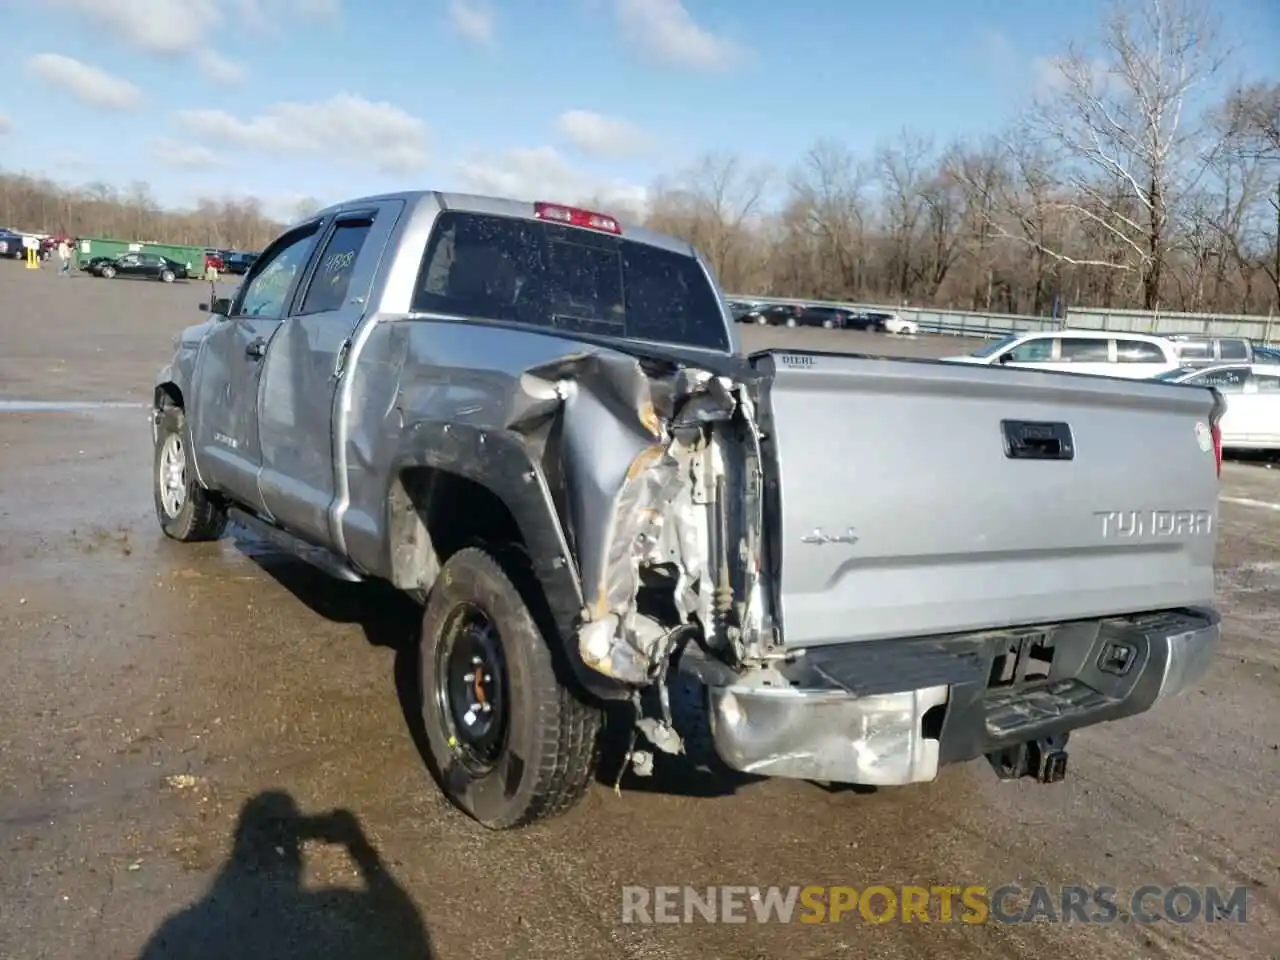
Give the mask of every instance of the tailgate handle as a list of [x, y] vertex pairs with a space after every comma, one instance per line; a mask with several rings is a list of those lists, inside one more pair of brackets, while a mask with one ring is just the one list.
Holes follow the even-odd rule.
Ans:
[[1012, 420], [1001, 420], [1006, 457], [1011, 459], [1070, 460], [1074, 459], [1074, 445], [1070, 427], [1067, 423]]

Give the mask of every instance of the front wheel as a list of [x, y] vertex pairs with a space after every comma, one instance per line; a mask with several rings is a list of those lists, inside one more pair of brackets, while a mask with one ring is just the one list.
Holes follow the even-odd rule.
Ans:
[[440, 571], [425, 608], [420, 652], [421, 706], [432, 774], [451, 801], [484, 826], [494, 830], [520, 827], [566, 812], [585, 795], [598, 761], [602, 712], [582, 702], [558, 680], [550, 649], [517, 588], [499, 563], [483, 549], [467, 548], [453, 555]]
[[116, 270], [110, 266], [105, 266], [100, 269], [99, 274], [102, 278], [111, 279], [116, 275]]
[[189, 437], [182, 408], [167, 407], [159, 413], [153, 471], [154, 505], [158, 520], [165, 534], [173, 539], [184, 542], [212, 541], [220, 538], [228, 522], [225, 510], [197, 480], [190, 458]]
[[175, 279], [174, 271], [165, 269], [160, 273], [159, 278], [163, 283], [173, 283]]

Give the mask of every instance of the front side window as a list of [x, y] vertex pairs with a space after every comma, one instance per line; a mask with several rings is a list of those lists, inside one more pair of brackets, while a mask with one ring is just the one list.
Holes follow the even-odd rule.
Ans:
[[313, 225], [292, 235], [273, 251], [243, 288], [233, 314], [255, 317], [283, 318], [287, 299], [295, 278], [305, 267], [313, 248], [317, 227]]
[[493, 215], [448, 211], [439, 215], [421, 269], [413, 306], [414, 310], [519, 323], [571, 332], [680, 344], [721, 351], [730, 349], [719, 298], [696, 258], [610, 234], [565, 225]]
[[1025, 341], [1010, 350], [1006, 355], [1011, 363], [1032, 363], [1047, 362], [1052, 361], [1053, 339], [1048, 337], [1042, 337]]

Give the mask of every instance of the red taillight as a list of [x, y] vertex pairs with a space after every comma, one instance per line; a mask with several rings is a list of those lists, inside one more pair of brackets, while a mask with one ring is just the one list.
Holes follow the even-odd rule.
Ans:
[[620, 235], [622, 231], [617, 221], [608, 215], [579, 208], [570, 207], [546, 202], [536, 202], [535, 207], [535, 216], [540, 219], [555, 221], [571, 225]]
[[1223, 460], [1222, 447], [1222, 435], [1219, 423], [1215, 422], [1211, 424], [1211, 431], [1216, 462], [1217, 474], [1220, 478], [1221, 474]]

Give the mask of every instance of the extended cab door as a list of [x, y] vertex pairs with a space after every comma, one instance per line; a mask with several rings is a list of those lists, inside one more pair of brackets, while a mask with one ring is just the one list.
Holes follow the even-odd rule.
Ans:
[[356, 328], [366, 313], [370, 291], [387, 241], [405, 204], [395, 199], [336, 214], [326, 230], [319, 252], [295, 298], [292, 310], [273, 341], [266, 360], [258, 417], [262, 458], [259, 485], [267, 511], [282, 526], [324, 547], [335, 545], [329, 516], [338, 487], [334, 436], [335, 406]]
[[241, 286], [226, 316], [214, 316], [212, 329], [203, 342], [195, 375], [196, 385], [191, 422], [199, 472], [204, 483], [257, 510], [263, 509], [257, 482], [261, 459], [257, 416], [259, 381], [266, 349], [279, 328], [312, 253], [322, 222], [318, 219], [281, 236], [267, 248]]

